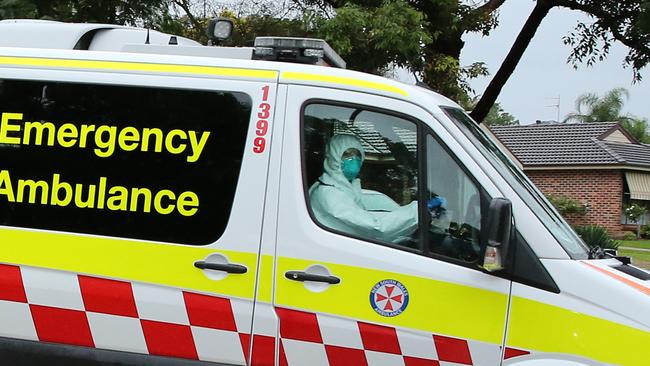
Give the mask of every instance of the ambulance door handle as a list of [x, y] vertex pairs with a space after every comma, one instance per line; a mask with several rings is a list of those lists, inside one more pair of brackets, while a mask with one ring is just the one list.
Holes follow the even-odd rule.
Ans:
[[306, 281], [317, 282], [322, 282], [330, 284], [337, 284], [341, 282], [340, 278], [334, 276], [328, 275], [323, 275], [313, 274], [301, 271], [288, 271], [285, 273], [285, 277], [290, 280], [298, 281], [302, 282]]
[[200, 269], [207, 269], [228, 272], [226, 273], [242, 274], [247, 272], [247, 267], [239, 264], [223, 263], [214, 263], [203, 261], [194, 261], [194, 266]]

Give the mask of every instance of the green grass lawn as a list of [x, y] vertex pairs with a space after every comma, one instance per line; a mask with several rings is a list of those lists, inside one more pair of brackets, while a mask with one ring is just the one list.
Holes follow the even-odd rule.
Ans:
[[617, 253], [621, 256], [627, 256], [632, 257], [632, 263], [637, 266], [650, 270], [650, 252], [645, 251], [627, 250], [620, 249]]
[[631, 241], [621, 240], [620, 242], [620, 246], [627, 247], [639, 248], [650, 249], [650, 240], [637, 240]]

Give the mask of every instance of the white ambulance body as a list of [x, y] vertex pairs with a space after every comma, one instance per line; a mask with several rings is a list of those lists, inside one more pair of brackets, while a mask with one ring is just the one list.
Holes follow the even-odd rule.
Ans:
[[[188, 40], [135, 28], [26, 21], [0, 23], [0, 364], [241, 365], [518, 365], [523, 366], [650, 365], [650, 274], [618, 259], [592, 259], [586, 247], [529, 181], [495, 146], [457, 104], [433, 92], [380, 77], [336, 68], [249, 59], [252, 49], [233, 51], [200, 46]], [[415, 224], [406, 236], [391, 237], [381, 228], [338, 226], [318, 217], [308, 189], [320, 185], [330, 139], [341, 134], [354, 136], [364, 151], [361, 204], [378, 219], [412, 205]], [[446, 208], [433, 216], [426, 204], [433, 197], [445, 197]], [[335, 208], [350, 204], [338, 198], [320, 206]]]

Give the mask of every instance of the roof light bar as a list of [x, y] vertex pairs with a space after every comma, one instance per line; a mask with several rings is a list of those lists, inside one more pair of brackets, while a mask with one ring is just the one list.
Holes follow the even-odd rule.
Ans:
[[209, 45], [218, 45], [223, 41], [231, 37], [233, 31], [234, 25], [233, 20], [226, 18], [221, 17], [214, 19], [210, 20], [206, 32], [209, 39]]
[[256, 37], [254, 44], [254, 59], [291, 62], [312, 64], [342, 68], [346, 68], [346, 62], [322, 39], [284, 37]]

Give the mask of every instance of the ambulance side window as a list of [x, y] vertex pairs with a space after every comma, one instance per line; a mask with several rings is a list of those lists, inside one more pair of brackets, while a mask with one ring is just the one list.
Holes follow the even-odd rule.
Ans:
[[313, 103], [304, 107], [303, 122], [303, 157], [308, 201], [312, 216], [317, 223], [328, 229], [354, 237], [419, 250], [418, 219], [418, 163], [417, 124], [400, 116], [356, 106]]
[[196, 245], [208, 244], [217, 240], [225, 231], [232, 207], [243, 156], [252, 108], [251, 98], [242, 92], [197, 90], [42, 81], [0, 80], [0, 162], [0, 225], [82, 233]]
[[473, 181], [435, 138], [428, 134], [426, 138], [427, 174], [426, 183], [428, 197], [443, 197], [445, 202], [441, 209], [432, 211], [428, 239], [429, 251], [433, 253], [471, 263], [478, 263], [482, 257], [481, 235], [482, 209], [482, 192]]

